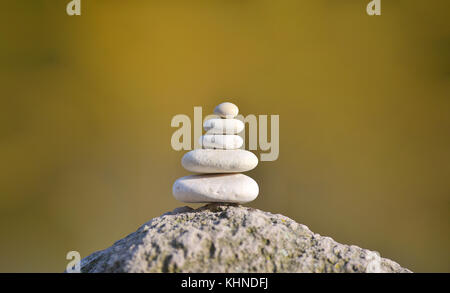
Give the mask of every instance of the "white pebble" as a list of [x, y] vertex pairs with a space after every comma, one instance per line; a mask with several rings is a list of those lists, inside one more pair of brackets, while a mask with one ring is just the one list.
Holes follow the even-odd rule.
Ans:
[[199, 142], [203, 147], [203, 148], [210, 149], [225, 149], [229, 150], [234, 149], [239, 149], [243, 144], [243, 139], [238, 135], [224, 135], [218, 134], [220, 135], [204, 135], [200, 137]]
[[259, 190], [258, 184], [251, 178], [242, 174], [211, 174], [209, 175], [193, 175], [180, 178], [176, 180], [173, 186], [173, 195], [177, 200], [188, 203], [228, 202], [237, 203], [244, 203], [252, 201], [258, 196]]
[[182, 166], [189, 171], [199, 173], [224, 173], [245, 172], [254, 169], [258, 163], [258, 158], [251, 152], [239, 149], [233, 150], [224, 150], [202, 149], [196, 149], [185, 154], [182, 159]]
[[213, 118], [215, 119], [210, 119], [205, 121], [203, 126], [207, 134], [235, 134], [239, 133], [243, 130], [245, 126], [243, 122], [241, 120], [235, 119], [221, 119]]
[[233, 118], [237, 116], [239, 112], [239, 111], [238, 107], [234, 104], [229, 102], [225, 102], [220, 104], [214, 109], [214, 113], [218, 115], [223, 118]]

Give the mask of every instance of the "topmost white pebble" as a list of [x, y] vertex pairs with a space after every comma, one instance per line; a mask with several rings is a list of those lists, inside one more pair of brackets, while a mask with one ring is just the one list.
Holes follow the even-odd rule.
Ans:
[[225, 102], [220, 104], [214, 109], [214, 113], [217, 115], [218, 115], [223, 118], [233, 118], [237, 116], [239, 112], [239, 111], [238, 107], [234, 104], [229, 102]]

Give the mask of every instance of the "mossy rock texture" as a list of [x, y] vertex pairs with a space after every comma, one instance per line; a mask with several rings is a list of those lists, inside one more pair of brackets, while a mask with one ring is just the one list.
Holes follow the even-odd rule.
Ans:
[[352, 245], [343, 245], [328, 237], [321, 236], [310, 231], [309, 228], [282, 215], [265, 212], [260, 210], [233, 204], [209, 204], [198, 209], [183, 207], [153, 219], [141, 226], [137, 231], [118, 241], [107, 249], [93, 253], [81, 261], [81, 272], [209, 272], [226, 273], [249, 272], [411, 272], [393, 261], [380, 257], [378, 253]]

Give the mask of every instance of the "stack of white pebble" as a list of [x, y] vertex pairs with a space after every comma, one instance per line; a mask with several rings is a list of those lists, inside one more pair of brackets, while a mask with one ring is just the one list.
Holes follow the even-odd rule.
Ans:
[[219, 105], [215, 108], [214, 113], [220, 117], [206, 120], [203, 126], [207, 133], [200, 138], [200, 144], [204, 147], [201, 149], [195, 149], [185, 154], [182, 159], [182, 166], [187, 170], [193, 172], [202, 174], [188, 176], [177, 179], [173, 186], [173, 194], [176, 199], [182, 202], [189, 203], [207, 203], [216, 202], [239, 203], [246, 203], [252, 201], [258, 196], [259, 190], [258, 184], [251, 178], [245, 175], [238, 173], [254, 169], [258, 163], [257, 157], [251, 152], [241, 149], [243, 142], [242, 138], [238, 134], [243, 130], [245, 126], [243, 122], [235, 118], [238, 114], [238, 107], [232, 103], [226, 102]]

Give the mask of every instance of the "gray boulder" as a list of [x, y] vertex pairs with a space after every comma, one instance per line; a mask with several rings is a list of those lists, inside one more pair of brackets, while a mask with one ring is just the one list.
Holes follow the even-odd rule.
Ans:
[[224, 273], [241, 272], [411, 272], [393, 261], [380, 257], [378, 253], [355, 246], [341, 244], [328, 237], [321, 236], [310, 231], [307, 227], [279, 214], [273, 214], [252, 208], [230, 204], [210, 204], [195, 210], [188, 207], [178, 208], [173, 211], [151, 220], [142, 226], [135, 232], [116, 242], [109, 248], [94, 253], [81, 260], [81, 272], [220, 272]]

